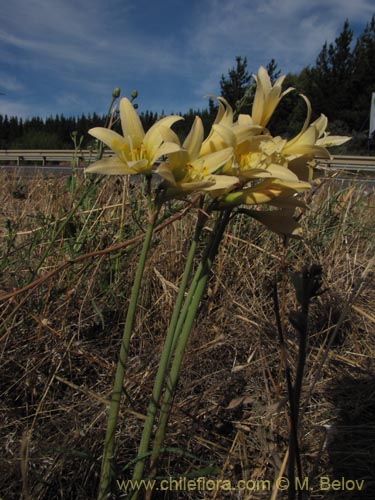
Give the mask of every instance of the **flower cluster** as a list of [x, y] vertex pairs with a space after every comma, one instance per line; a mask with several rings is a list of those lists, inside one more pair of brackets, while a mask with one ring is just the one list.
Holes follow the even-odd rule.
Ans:
[[[282, 216], [286, 223], [292, 209], [302, 204], [296, 195], [310, 188], [313, 174], [314, 161], [315, 157], [330, 157], [326, 147], [345, 143], [349, 137], [329, 136], [326, 131], [328, 119], [323, 115], [311, 123], [311, 104], [304, 95], [307, 111], [306, 120], [299, 134], [290, 140], [272, 136], [266, 126], [280, 101], [292, 88], [282, 91], [283, 76], [272, 85], [266, 70], [262, 66], [254, 77], [257, 86], [254, 98], [251, 116], [242, 114], [235, 120], [233, 110], [225, 99], [218, 97], [219, 108], [216, 119], [206, 140], [201, 119], [196, 117], [190, 132], [182, 144], [171, 126], [182, 117], [172, 116], [161, 119], [145, 133], [139, 117], [129, 100], [125, 98], [120, 101], [120, 114], [123, 136], [107, 128], [93, 128], [88, 133], [107, 144], [117, 155], [96, 162], [85, 171], [110, 175], [139, 174], [151, 175], [156, 162], [162, 159], [155, 171], [162, 179], [161, 190], [163, 199], [177, 198], [193, 192], [207, 192], [217, 201], [216, 207], [220, 209], [246, 205], [270, 204], [279, 209], [275, 216]], [[268, 213], [263, 219], [258, 213], [256, 218], [270, 227]]]

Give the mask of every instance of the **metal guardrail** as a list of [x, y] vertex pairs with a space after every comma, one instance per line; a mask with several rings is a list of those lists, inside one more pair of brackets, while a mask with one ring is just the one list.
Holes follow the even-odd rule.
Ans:
[[[85, 149], [80, 151], [70, 150], [0, 150], [0, 165], [6, 162], [15, 162], [17, 166], [22, 166], [23, 163], [32, 161], [36, 162], [40, 162], [41, 166], [45, 166], [49, 163], [58, 163], [71, 162], [75, 157], [79, 166], [79, 162], [89, 162], [96, 159], [97, 151]], [[318, 158], [318, 165], [339, 170], [354, 171], [375, 171], [375, 156], [336, 155], [329, 158]], [[113, 151], [104, 150], [103, 155], [105, 157], [113, 155]]]
[[355, 171], [353, 172], [362, 171], [375, 172], [375, 156], [371, 156], [337, 155], [330, 158], [318, 158], [317, 161], [318, 165], [338, 170], [349, 171]]
[[[0, 150], [0, 164], [4, 162], [16, 162], [16, 166], [20, 166], [25, 162], [35, 161], [40, 162], [42, 166], [46, 166], [47, 163], [54, 163], [71, 162], [75, 158], [78, 163], [82, 161], [89, 162], [95, 160], [97, 153], [97, 151], [85, 149], [80, 151], [70, 150]], [[106, 157], [110, 156], [114, 153], [110, 151], [104, 151], [102, 156]]]

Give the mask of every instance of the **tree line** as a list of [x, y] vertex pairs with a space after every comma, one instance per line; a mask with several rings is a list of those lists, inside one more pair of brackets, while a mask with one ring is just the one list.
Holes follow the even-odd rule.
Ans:
[[[303, 93], [310, 98], [315, 118], [321, 113], [326, 114], [329, 120], [329, 129], [332, 134], [351, 135], [354, 139], [346, 146], [352, 152], [366, 152], [370, 148], [374, 150], [374, 136], [370, 142], [368, 136], [371, 96], [375, 89], [375, 14], [355, 41], [353, 31], [347, 19], [338, 37], [332, 43], [325, 42], [314, 64], [306, 67], [298, 74], [288, 73], [284, 82], [285, 88], [292, 86], [297, 91], [287, 94], [281, 102], [273, 118], [272, 127], [272, 134], [286, 133], [290, 136], [298, 132], [305, 118], [306, 110], [304, 102], [297, 94]], [[95, 144], [87, 132], [91, 127], [104, 126], [106, 118], [95, 113], [77, 117], [51, 116], [44, 120], [38, 117], [27, 119], [4, 115], [0, 115], [0, 149], [69, 149], [73, 147], [72, 133], [76, 133], [78, 137], [83, 137], [82, 148]], [[220, 82], [221, 95], [239, 112], [250, 113], [255, 89], [252, 73], [256, 72], [256, 68], [249, 70], [247, 57], [236, 56], [235, 66], [228, 70], [228, 75], [222, 75]], [[182, 115], [184, 120], [176, 124], [176, 131], [182, 138], [188, 133], [196, 115], [201, 117], [206, 130], [208, 131], [217, 113], [216, 103], [210, 98], [207, 108], [202, 110], [190, 110]], [[146, 130], [161, 117], [158, 113], [150, 111], [140, 112], [140, 117]], [[266, 65], [272, 81], [275, 81], [280, 74], [276, 61], [273, 59]]]

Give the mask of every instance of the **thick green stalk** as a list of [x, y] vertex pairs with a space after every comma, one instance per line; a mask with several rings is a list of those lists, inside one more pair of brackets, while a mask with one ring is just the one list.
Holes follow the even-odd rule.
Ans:
[[230, 210], [226, 210], [219, 218], [217, 222], [200, 265], [196, 272], [195, 276], [183, 309], [181, 312], [180, 318], [183, 322], [182, 330], [177, 339], [175, 353], [169, 376], [167, 380], [167, 384], [160, 413], [160, 419], [154, 442], [152, 455], [153, 463], [156, 461], [165, 435], [170, 409], [177, 384], [181, 365], [184, 353], [194, 321], [196, 317], [199, 305], [204, 292], [212, 265], [220, 244], [226, 226], [230, 217]]
[[133, 480], [138, 480], [142, 478], [144, 466], [144, 459], [147, 452], [154, 422], [158, 407], [166, 372], [169, 366], [175, 340], [176, 328], [182, 305], [188, 281], [190, 276], [197, 247], [206, 217], [199, 211], [198, 219], [193, 241], [190, 248], [175, 304], [160, 360], [154, 383], [153, 390], [147, 413], [147, 417], [145, 422], [137, 456], [137, 460], [133, 475]]
[[151, 242], [156, 216], [157, 215], [153, 214], [148, 226], [140, 257], [133, 286], [123, 334], [112, 394], [107, 421], [107, 428], [104, 445], [101, 474], [99, 488], [98, 500], [105, 500], [110, 489], [112, 474], [112, 466], [114, 458], [115, 446], [115, 435], [123, 389], [123, 382], [130, 340], [132, 332], [141, 282], [145, 266], [147, 255]]

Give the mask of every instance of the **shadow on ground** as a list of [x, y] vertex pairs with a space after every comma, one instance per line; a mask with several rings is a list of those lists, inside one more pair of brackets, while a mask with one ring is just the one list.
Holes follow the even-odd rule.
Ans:
[[327, 492], [327, 498], [351, 500], [375, 499], [375, 377], [362, 376], [355, 378], [351, 376], [345, 376], [334, 384], [327, 394], [328, 398], [335, 407], [337, 412], [336, 420], [334, 426], [332, 436], [327, 448], [332, 474], [329, 481], [339, 480], [342, 486], [342, 490]]

